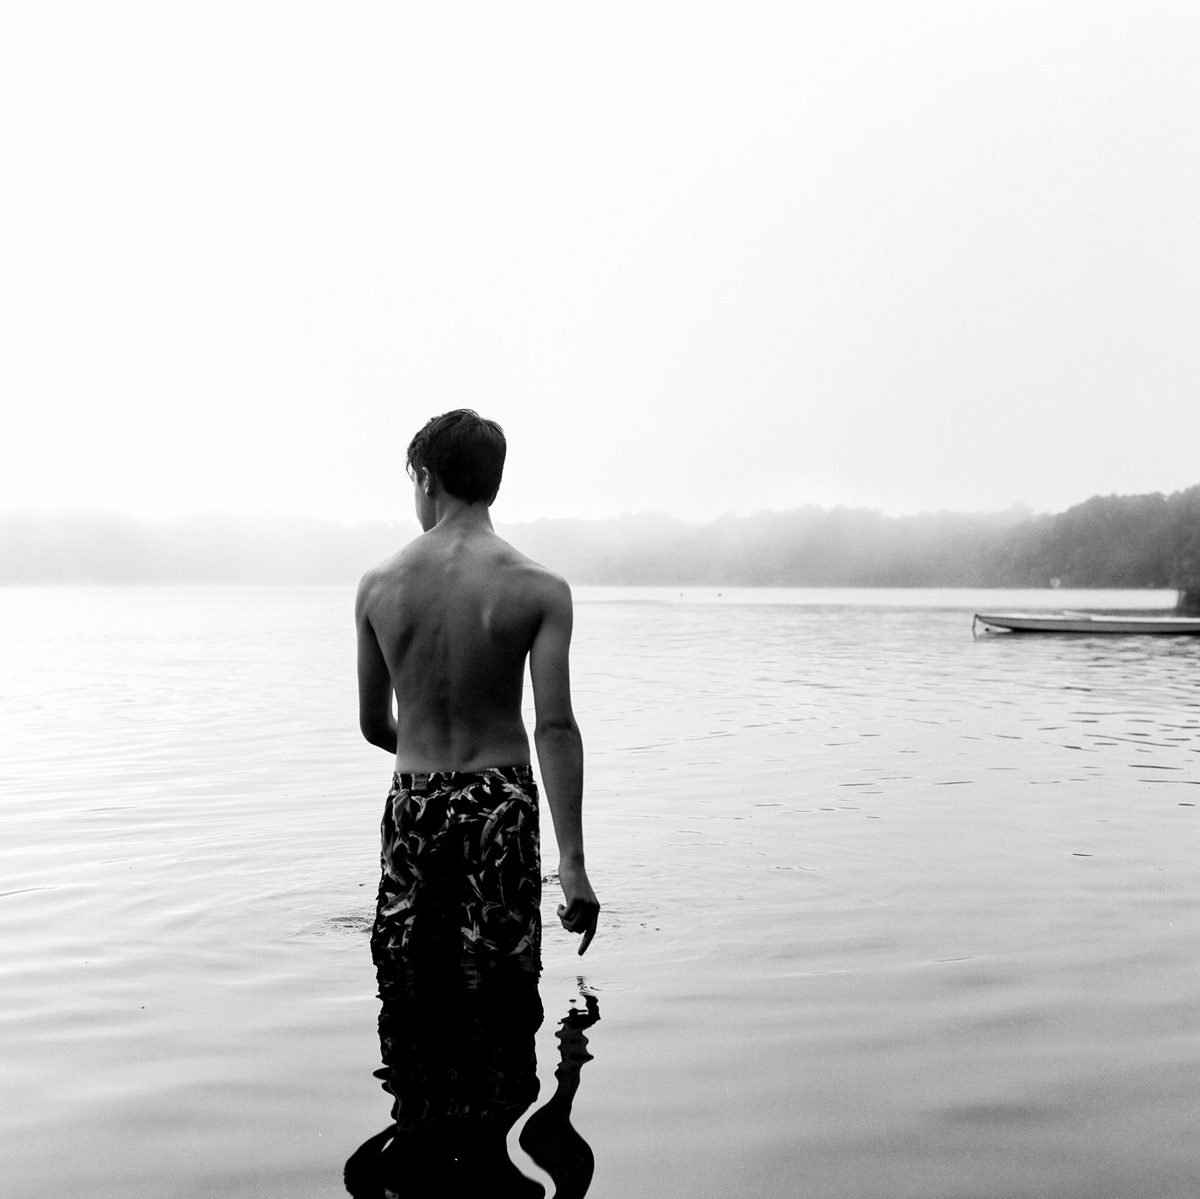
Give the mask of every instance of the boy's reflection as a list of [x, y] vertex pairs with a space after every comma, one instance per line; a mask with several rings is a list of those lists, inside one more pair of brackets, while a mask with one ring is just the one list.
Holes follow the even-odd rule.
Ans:
[[[392, 1126], [363, 1144], [345, 1164], [345, 1185], [355, 1199], [405, 1195], [539, 1197], [546, 1193], [541, 1185], [525, 1176], [508, 1156], [507, 1139], [512, 1128], [539, 1095], [534, 1038], [543, 1020], [536, 959], [470, 968], [458, 962], [400, 960], [376, 950], [381, 1008], [379, 1027], [383, 1068], [376, 1073], [393, 1099]], [[528, 1120], [520, 1136], [521, 1147], [552, 1178], [561, 1199], [585, 1195], [594, 1169], [593, 1153], [569, 1122], [582, 1065], [590, 1059], [585, 1031], [600, 1018], [596, 998], [583, 992], [583, 1009], [572, 1008], [560, 1023], [556, 1094]]]

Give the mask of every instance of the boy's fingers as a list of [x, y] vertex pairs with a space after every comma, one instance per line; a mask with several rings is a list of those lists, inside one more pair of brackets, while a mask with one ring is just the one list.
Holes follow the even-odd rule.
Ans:
[[596, 921], [593, 919], [592, 923], [584, 930], [582, 939], [578, 951], [578, 955], [581, 956], [585, 953], [591, 942], [596, 932]]
[[568, 931], [583, 935], [583, 939], [578, 951], [581, 956], [590, 944], [595, 934], [598, 920], [599, 908], [575, 899], [570, 905], [558, 905], [557, 913], [564, 928]]

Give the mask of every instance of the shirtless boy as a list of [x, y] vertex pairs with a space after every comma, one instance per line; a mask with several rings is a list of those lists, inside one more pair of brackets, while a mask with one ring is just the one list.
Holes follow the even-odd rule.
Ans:
[[573, 615], [570, 591], [565, 581], [521, 555], [494, 532], [489, 511], [500, 483], [507, 444], [500, 426], [464, 409], [431, 419], [415, 436], [406, 453], [422, 535], [361, 579], [356, 604], [360, 726], [365, 739], [394, 755], [396, 771], [383, 818], [383, 869], [373, 941], [405, 956], [453, 939], [470, 952], [499, 957], [536, 956], [540, 945], [540, 871], [537, 794], [520, 704], [527, 658], [535, 704], [534, 740], [555, 831], [564, 901], [557, 911], [564, 928], [582, 936], [579, 953], [585, 953], [596, 931], [599, 907], [585, 867], [582, 825], [583, 749], [571, 702], [568, 659]]

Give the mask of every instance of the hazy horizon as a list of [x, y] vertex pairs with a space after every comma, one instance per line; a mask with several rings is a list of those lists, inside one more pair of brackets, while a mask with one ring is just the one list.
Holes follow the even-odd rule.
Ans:
[[[649, 512], [601, 521], [552, 517], [523, 523], [496, 521], [497, 531], [530, 557], [577, 583], [835, 586], [1031, 586], [1068, 585], [1196, 588], [1200, 548], [1200, 487], [1167, 496], [1096, 497], [1056, 515], [1035, 515], [1024, 508], [989, 514], [939, 513], [889, 518], [875, 510], [809, 507], [697, 522]], [[367, 569], [412, 541], [419, 531], [415, 520], [378, 520], [349, 526], [322, 518], [214, 514], [155, 519], [85, 513], [49, 515], [0, 514], [0, 583], [151, 582], [352, 583]]]

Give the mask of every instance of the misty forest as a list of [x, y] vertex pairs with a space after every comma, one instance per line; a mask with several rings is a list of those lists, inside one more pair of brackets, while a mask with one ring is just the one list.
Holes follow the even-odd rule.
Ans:
[[[497, 530], [525, 553], [580, 585], [721, 585], [726, 586], [1179, 588], [1193, 604], [1200, 586], [1200, 487], [1174, 493], [1095, 497], [1056, 515], [1032, 515], [1022, 509], [993, 515], [944, 513], [891, 517], [867, 510], [804, 508], [721, 518], [701, 525], [662, 515], [635, 515], [600, 521], [557, 519], [507, 525], [497, 520]], [[415, 535], [413, 521], [378, 522], [351, 527], [313, 519], [208, 515], [153, 522], [112, 515], [0, 513], [0, 583], [352, 583], [363, 570], [396, 550]]]

